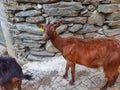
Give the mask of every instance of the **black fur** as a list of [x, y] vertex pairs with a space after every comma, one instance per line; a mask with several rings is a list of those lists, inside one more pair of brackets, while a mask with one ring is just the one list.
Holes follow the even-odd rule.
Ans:
[[24, 78], [23, 77], [23, 73], [22, 70], [20, 66], [16, 61], [14, 58], [8, 57], [0, 57], [0, 85], [4, 85], [6, 83], [10, 83], [12, 79], [12, 78], [16, 77], [20, 79]]

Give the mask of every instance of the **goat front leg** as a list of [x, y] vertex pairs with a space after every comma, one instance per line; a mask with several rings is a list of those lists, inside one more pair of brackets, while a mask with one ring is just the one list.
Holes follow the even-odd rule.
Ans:
[[75, 79], [75, 63], [71, 63], [70, 65], [71, 69], [72, 78], [70, 82], [68, 82], [72, 85], [74, 85]]
[[100, 90], [107, 90], [107, 89], [109, 82], [108, 80], [106, 83]]
[[65, 80], [68, 76], [69, 64], [68, 60], [66, 66], [65, 71], [65, 75], [64, 73], [63, 78], [65, 78]]
[[18, 84], [18, 90], [22, 90], [21, 86], [22, 84], [22, 80], [20, 80]]

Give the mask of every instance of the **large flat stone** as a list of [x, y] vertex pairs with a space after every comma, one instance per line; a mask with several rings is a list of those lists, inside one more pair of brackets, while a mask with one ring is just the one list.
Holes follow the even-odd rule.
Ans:
[[116, 11], [118, 12], [113, 12], [113, 13], [108, 15], [107, 18], [108, 21], [111, 21], [120, 20], [120, 11]]
[[84, 28], [80, 30], [79, 33], [81, 34], [93, 32], [98, 31], [100, 28], [93, 25], [87, 24], [86, 24], [82, 27]]
[[99, 13], [96, 11], [94, 11], [92, 15], [88, 18], [88, 23], [91, 24], [95, 24], [101, 26], [102, 26], [105, 20], [105, 16], [104, 15]]
[[62, 25], [60, 26], [56, 29], [57, 33], [62, 33], [66, 31], [68, 27], [67, 25]]
[[82, 28], [82, 25], [80, 24], [76, 24], [71, 27], [69, 29], [70, 32], [74, 33], [78, 31]]
[[45, 20], [44, 17], [40, 16], [35, 16], [37, 17], [28, 17], [26, 18], [26, 22], [33, 23], [43, 22]]
[[34, 48], [40, 48], [41, 46], [41, 44], [33, 43], [22, 43], [21, 45], [25, 47]]
[[22, 2], [35, 3], [50, 3], [55, 2], [60, 0], [15, 0], [18, 2]]
[[116, 4], [120, 4], [120, 0], [109, 0], [112, 2], [110, 3]]
[[36, 16], [41, 15], [41, 11], [33, 10], [30, 10], [26, 11], [21, 11], [15, 14], [15, 16], [22, 17], [23, 17]]
[[82, 7], [83, 8], [81, 3], [79, 2], [59, 2], [57, 3], [51, 4], [47, 4], [43, 5], [43, 7], [45, 11], [45, 13], [51, 16], [53, 15], [54, 16], [78, 16], [80, 11], [81, 11]]
[[23, 10], [22, 11], [34, 8], [32, 5], [26, 4], [24, 5], [19, 5], [21, 6], [16, 5], [12, 6], [9, 7], [8, 10], [17, 11]]
[[7, 19], [9, 20], [9, 21], [14, 23], [15, 22], [22, 22], [26, 20], [22, 17], [14, 17], [12, 18]]
[[44, 57], [48, 57], [56, 55], [54, 53], [50, 53], [46, 51], [44, 51], [38, 52], [34, 51], [29, 52], [33, 55]]
[[120, 28], [116, 29], [114, 29], [104, 30], [104, 34], [107, 36], [113, 36], [120, 35]]
[[30, 53], [27, 57], [28, 60], [33, 61], [46, 61], [50, 60], [50, 57], [46, 57], [36, 56], [31, 54]]
[[104, 22], [106, 23], [112, 28], [120, 28], [120, 20], [116, 21], [108, 21]]
[[78, 23], [85, 24], [87, 21], [87, 17], [67, 17], [69, 18], [64, 18], [63, 21], [65, 23]]
[[97, 12], [108, 13], [112, 13], [120, 10], [120, 4], [104, 4], [102, 5], [103, 4], [99, 5], [97, 10], [99, 11]]
[[40, 40], [41, 41], [29, 40], [24, 39], [22, 42], [25, 43], [32, 43], [41, 44], [45, 44], [47, 42]]
[[18, 38], [28, 40], [42, 40], [44, 38], [42, 36], [38, 35], [30, 34], [26, 33], [22, 33], [18, 35], [15, 36]]
[[18, 23], [15, 25], [17, 30], [21, 32], [25, 32], [33, 34], [35, 34], [39, 35], [43, 33], [43, 32], [39, 30], [39, 28], [34, 24], [22, 23]]

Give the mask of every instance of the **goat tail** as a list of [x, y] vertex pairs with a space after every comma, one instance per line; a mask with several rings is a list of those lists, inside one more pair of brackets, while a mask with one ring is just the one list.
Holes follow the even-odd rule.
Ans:
[[25, 74], [27, 75], [23, 75], [23, 79], [30, 80], [32, 80], [32, 75]]

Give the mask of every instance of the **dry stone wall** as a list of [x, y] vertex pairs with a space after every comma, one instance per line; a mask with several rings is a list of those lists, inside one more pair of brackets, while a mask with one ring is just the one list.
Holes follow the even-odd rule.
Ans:
[[63, 21], [63, 25], [57, 28], [57, 32], [63, 37], [68, 37], [89, 38], [94, 38], [103, 37], [114, 36], [115, 38], [120, 39], [120, 0], [17, 0], [15, 1], [11, 1], [6, 4], [8, 7], [8, 12], [9, 22], [12, 24], [10, 30], [11, 34], [13, 37], [14, 43], [14, 47], [16, 51], [17, 56], [28, 60], [38, 60], [40, 61], [49, 60], [49, 58], [59, 54], [57, 49], [54, 48], [50, 41], [46, 42], [42, 40], [42, 32], [39, 31], [37, 26], [34, 24], [39, 22], [40, 23], [44, 25], [46, 21], [47, 18], [55, 18], [60, 20]]

